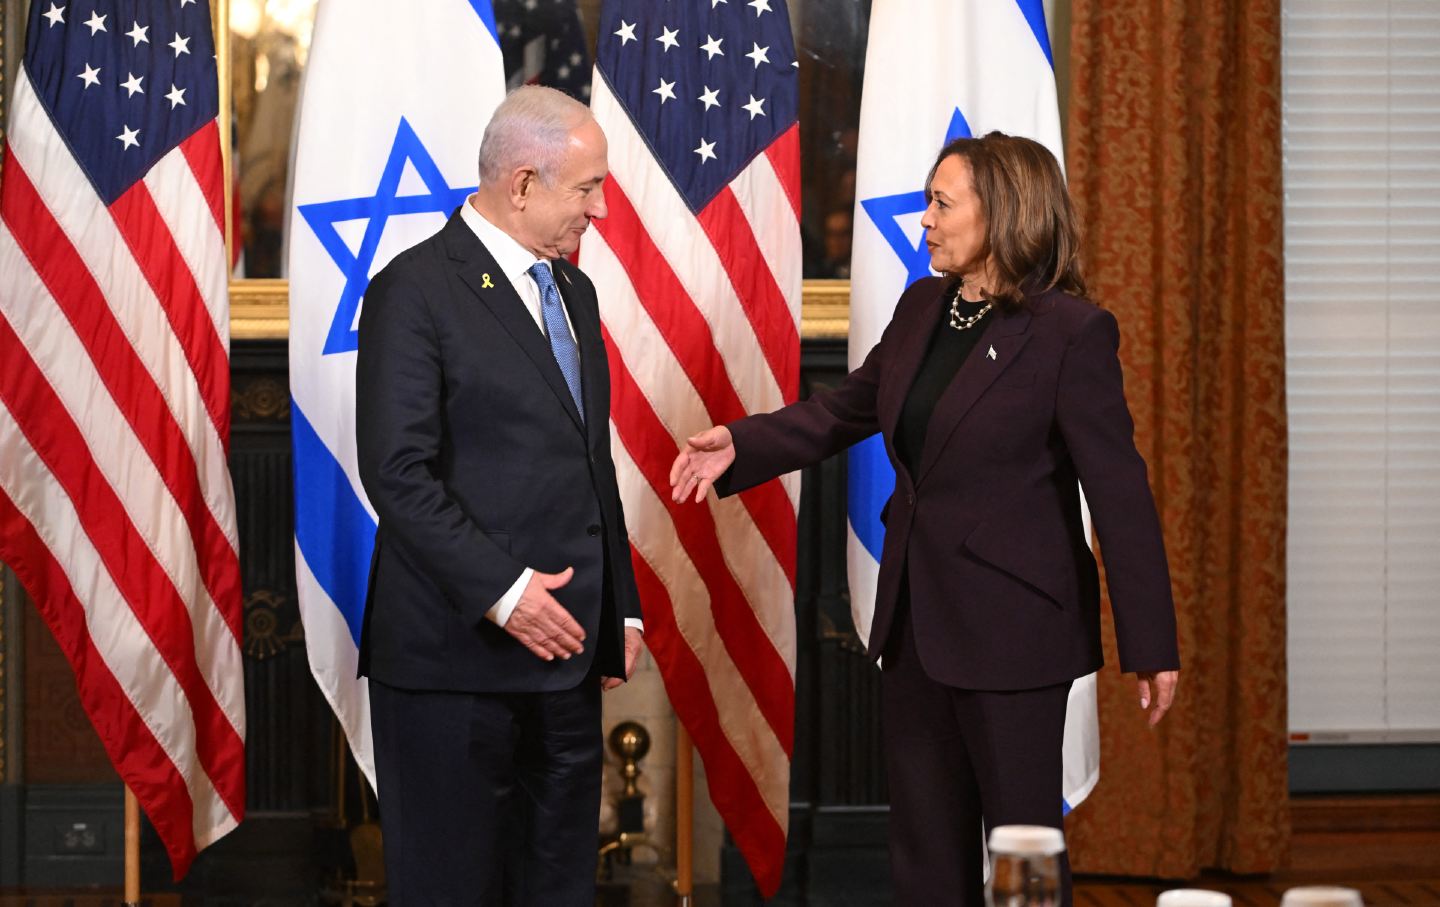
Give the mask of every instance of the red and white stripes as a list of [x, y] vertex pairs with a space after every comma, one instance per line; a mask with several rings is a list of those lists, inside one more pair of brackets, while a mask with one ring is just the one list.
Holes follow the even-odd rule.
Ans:
[[221, 222], [223, 206], [218, 132], [213, 121], [195, 133], [107, 209], [55, 131], [23, 71], [17, 79], [0, 202], [0, 424], [0, 558], [13, 568], [35, 600], [75, 670], [81, 698], [110, 756], [163, 837], [179, 876], [200, 849], [235, 826], [244, 812], [244, 696], [240, 644], [242, 615], [235, 506], [226, 459], [229, 403], [227, 280]]
[[583, 240], [581, 263], [600, 289], [601, 311], [610, 358], [613, 446], [645, 614], [647, 643], [662, 671], [670, 698], [705, 761], [713, 799], [761, 883], [779, 880], [787, 825], [789, 766], [793, 742], [795, 637], [793, 613], [797, 476], [703, 507], [671, 504], [667, 472], [685, 437], [711, 426], [793, 401], [798, 388], [801, 279], [798, 146], [793, 128], [756, 159], [697, 216], [688, 209], [603, 79], [593, 81], [591, 106], [609, 141], [608, 215]]

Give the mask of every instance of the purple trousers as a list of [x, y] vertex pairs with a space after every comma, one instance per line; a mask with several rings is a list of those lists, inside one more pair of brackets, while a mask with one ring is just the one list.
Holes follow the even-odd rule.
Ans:
[[[882, 692], [885, 751], [890, 798], [889, 842], [895, 905], [984, 907], [982, 836], [991, 827], [1010, 823], [1062, 827], [1062, 741], [1070, 682], [1021, 691], [976, 691], [945, 686], [929, 678], [917, 655], [909, 607], [902, 601], [885, 650]], [[1071, 905], [1071, 881], [1068, 857], [1061, 855], [1062, 906]]]

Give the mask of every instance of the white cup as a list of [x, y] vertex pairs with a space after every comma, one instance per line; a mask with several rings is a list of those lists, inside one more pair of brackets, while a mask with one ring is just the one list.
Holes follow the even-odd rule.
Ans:
[[1229, 895], [1220, 892], [1196, 889], [1177, 889], [1161, 893], [1156, 903], [1156, 907], [1232, 907], [1232, 901]]
[[1328, 886], [1308, 886], [1288, 889], [1282, 897], [1281, 907], [1364, 907], [1364, 903], [1358, 891], [1348, 888]]
[[1045, 855], [1056, 855], [1066, 850], [1062, 830], [1046, 826], [1006, 825], [992, 828], [988, 842], [989, 850], [993, 853], [1003, 853]]

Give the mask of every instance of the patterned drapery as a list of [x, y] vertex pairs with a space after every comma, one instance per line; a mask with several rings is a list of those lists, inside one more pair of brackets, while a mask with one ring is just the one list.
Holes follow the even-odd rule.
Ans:
[[1288, 845], [1285, 565], [1287, 465], [1283, 307], [1279, 0], [1074, 0], [1068, 138], [1070, 183], [1088, 233], [1085, 250], [1091, 293], [1120, 320], [1127, 392], [1165, 530], [1179, 615], [1182, 668], [1177, 706], [1156, 732], [1148, 731], [1137, 708], [1133, 677], [1120, 677], [1107, 613], [1107, 669], [1101, 676], [1102, 780], [1071, 820], [1069, 839], [1074, 866], [1082, 872], [1185, 878], [1209, 866], [1242, 873], [1271, 871], [1283, 861]]

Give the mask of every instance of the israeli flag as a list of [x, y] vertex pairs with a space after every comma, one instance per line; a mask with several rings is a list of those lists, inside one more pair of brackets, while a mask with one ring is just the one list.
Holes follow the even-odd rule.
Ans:
[[477, 183], [477, 154], [483, 130], [506, 89], [491, 0], [456, 0], [397, 3], [387, 0], [320, 0], [301, 97], [289, 213], [288, 273], [290, 277], [289, 338], [297, 590], [312, 673], [341, 723], [355, 759], [373, 787], [375, 780], [367, 687], [356, 675], [359, 640], [377, 519], [359, 481], [355, 437], [355, 372], [358, 316], [369, 279], [397, 253], [437, 232]]
[[[1036, 139], [1064, 162], [1052, 57], [1042, 0], [874, 0], [871, 13], [861, 111], [854, 220], [849, 347], [849, 368], [856, 369], [879, 339], [905, 287], [932, 272], [920, 222], [925, 208], [924, 179], [940, 148], [949, 140], [997, 130]], [[851, 450], [848, 474], [849, 527], [848, 558], [853, 619], [861, 640], [868, 643], [883, 536], [879, 511], [894, 489], [895, 477], [878, 434]], [[1088, 795], [1099, 777], [1099, 740], [1094, 675], [1076, 681], [1070, 695], [1064, 746], [1066, 812]]]

